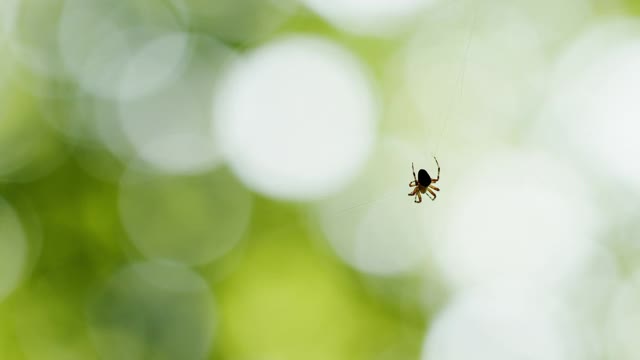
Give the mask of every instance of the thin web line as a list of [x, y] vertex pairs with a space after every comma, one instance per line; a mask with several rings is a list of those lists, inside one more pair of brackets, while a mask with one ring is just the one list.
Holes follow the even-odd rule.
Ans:
[[463, 61], [463, 66], [461, 74], [458, 80], [458, 94], [457, 99], [452, 99], [449, 104], [447, 109], [446, 114], [445, 120], [440, 135], [436, 149], [436, 154], [439, 150], [439, 148], [445, 133], [448, 128], [448, 124], [452, 116], [453, 112], [453, 107], [454, 103], [460, 103], [462, 98], [465, 78], [467, 70], [467, 66], [471, 41], [472, 41], [475, 26], [477, 18], [477, 11], [474, 5], [473, 13], [473, 17], [469, 32], [467, 36], [467, 40], [465, 50]]
[[[459, 90], [458, 95], [458, 99], [452, 99], [449, 104], [448, 109], [443, 109], [440, 113], [440, 117], [442, 117], [444, 112], [446, 115], [444, 123], [436, 149], [436, 154], [439, 147], [443, 136], [447, 128], [448, 123], [452, 115], [453, 104], [457, 101], [459, 103], [462, 96], [464, 83], [466, 72], [468, 56], [477, 17], [477, 11], [474, 5], [473, 15], [473, 19], [468, 33], [461, 75], [458, 80]], [[371, 205], [390, 198], [393, 196], [397, 196], [396, 190], [390, 190], [375, 199], [359, 203], [339, 210], [331, 215], [334, 216], [341, 216], [353, 210], [360, 208], [364, 206]], [[431, 134], [427, 134], [427, 138], [431, 141]]]
[[386, 191], [383, 196], [379, 196], [375, 199], [359, 203], [336, 211], [331, 214], [332, 218], [334, 216], [346, 215], [345, 214], [351, 211], [365, 206], [370, 205], [377, 203], [381, 201], [390, 199], [390, 198], [398, 196], [398, 192], [394, 189], [389, 189], [391, 190]]

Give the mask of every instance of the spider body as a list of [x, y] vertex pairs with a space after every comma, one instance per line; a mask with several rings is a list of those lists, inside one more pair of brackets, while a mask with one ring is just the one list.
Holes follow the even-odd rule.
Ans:
[[412, 168], [414, 180], [409, 183], [409, 186], [413, 188], [412, 192], [407, 195], [414, 196], [414, 202], [418, 203], [422, 202], [422, 198], [421, 194], [430, 194], [426, 195], [433, 201], [436, 197], [436, 193], [433, 191], [441, 191], [438, 187], [434, 185], [439, 180], [440, 174], [440, 167], [437, 159], [434, 155], [434, 159], [438, 167], [437, 178], [431, 178], [427, 171], [423, 169], [420, 169], [416, 178], [415, 168], [412, 162]]
[[425, 187], [432, 183], [431, 182], [432, 179], [431, 178], [427, 171], [423, 169], [421, 169], [418, 171], [418, 175], [417, 180], [418, 178], [418, 183], [424, 187]]

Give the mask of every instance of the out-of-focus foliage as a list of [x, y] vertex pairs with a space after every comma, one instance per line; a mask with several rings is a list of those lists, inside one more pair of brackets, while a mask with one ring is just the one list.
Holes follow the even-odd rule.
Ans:
[[[635, 359], [640, 351], [635, 335], [640, 325], [638, 227], [640, 176], [638, 132], [640, 77], [640, 6], [637, 1], [539, 0], [511, 1], [359, 0], [131, 0], [0, 0], [0, 359], [231, 359], [236, 360], [479, 359]], [[443, 167], [436, 200], [416, 204], [410, 196], [411, 163], [437, 177], [433, 153]]]

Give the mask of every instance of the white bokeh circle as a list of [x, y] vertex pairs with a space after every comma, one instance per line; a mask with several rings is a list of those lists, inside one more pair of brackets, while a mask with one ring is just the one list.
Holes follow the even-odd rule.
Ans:
[[432, 215], [438, 211], [438, 202], [431, 202], [424, 194], [423, 199], [426, 203], [416, 205], [413, 198], [406, 195], [412, 190], [407, 185], [412, 180], [411, 162], [415, 160], [417, 169], [425, 168], [435, 177], [436, 165], [431, 158], [415, 155], [420, 153], [397, 139], [385, 137], [374, 151], [370, 161], [354, 182], [340, 192], [318, 203], [316, 208], [320, 222], [320, 226], [330, 245], [342, 260], [354, 268], [365, 273], [384, 276], [397, 275], [418, 269], [427, 256], [429, 246], [424, 224], [433, 224]]
[[483, 160], [469, 167], [460, 177], [460, 181], [448, 189], [453, 195], [450, 206], [443, 212], [443, 221], [427, 228], [434, 231], [433, 256], [437, 265], [454, 289], [461, 289], [494, 283], [516, 285], [523, 282], [538, 286], [557, 286], [566, 281], [582, 267], [595, 250], [595, 238], [600, 228], [596, 211], [586, 183], [568, 164], [543, 152], [524, 150], [510, 150], [483, 155]]
[[487, 11], [480, 5], [469, 4], [462, 7], [448, 7], [430, 17], [410, 38], [402, 55], [404, 63], [402, 80], [406, 89], [406, 95], [419, 114], [413, 117], [423, 122], [414, 124], [416, 129], [423, 129], [425, 142], [440, 144], [454, 151], [462, 147], [482, 148], [513, 133], [514, 127], [521, 123], [524, 112], [536, 105], [546, 87], [548, 65], [543, 55], [545, 42], [531, 14], [510, 2]]
[[406, 23], [407, 19], [411, 19], [425, 7], [433, 5], [438, 0], [302, 0], [306, 5], [321, 16], [340, 28], [357, 33], [361, 33], [379, 35], [384, 35], [397, 27]]
[[226, 169], [217, 169], [214, 173], [197, 176], [160, 176], [140, 173], [132, 170], [125, 174], [121, 183], [119, 198], [120, 213], [124, 227], [132, 242], [142, 254], [151, 259], [165, 259], [191, 265], [205, 264], [221, 257], [233, 248], [241, 239], [245, 232], [249, 222], [252, 205], [252, 198], [248, 191], [241, 186]]
[[430, 329], [423, 347], [422, 360], [533, 360], [537, 359], [554, 360], [586, 359], [587, 352], [582, 350], [583, 338], [576, 326], [568, 307], [525, 289], [516, 292], [495, 288], [461, 294], [437, 316]]
[[352, 179], [368, 156], [375, 139], [377, 109], [371, 82], [362, 65], [346, 50], [328, 40], [315, 37], [291, 36], [266, 45], [253, 51], [231, 68], [219, 87], [214, 102], [214, 132], [232, 169], [247, 186], [266, 195], [286, 199], [312, 199], [332, 193]]
[[125, 67], [119, 87], [120, 98], [131, 99], [146, 95], [164, 87], [179, 74], [186, 59], [189, 53], [189, 48], [190, 38], [188, 34], [179, 32], [168, 32], [170, 33], [159, 34], [140, 46], [132, 55]]
[[[167, 8], [162, 9], [168, 19], [167, 24], [145, 24], [133, 23], [130, 17], [134, 12], [126, 3], [114, 5], [92, 1], [66, 0], [63, 6], [57, 31], [57, 42], [61, 57], [67, 72], [73, 77], [83, 90], [97, 96], [109, 99], [132, 99], [156, 91], [171, 82], [179, 72], [188, 53], [188, 35], [178, 30], [180, 11], [173, 12]], [[171, 7], [167, 2], [166, 6]]]
[[[127, 139], [136, 152], [137, 157], [158, 170], [170, 173], [191, 173], [207, 171], [219, 164], [222, 158], [211, 130], [211, 101], [215, 84], [224, 69], [236, 56], [234, 52], [223, 44], [209, 37], [192, 35], [188, 39], [190, 52], [187, 61], [183, 64], [181, 72], [170, 82], [153, 93], [127, 101], [123, 101], [118, 104], [118, 112], [121, 128]], [[169, 38], [178, 42], [180, 38], [175, 35]]]
[[640, 74], [637, 70], [637, 65], [640, 61], [640, 29], [636, 23], [625, 19], [592, 27], [579, 37], [558, 60], [554, 82], [550, 96], [541, 117], [540, 127], [545, 139], [549, 139], [553, 146], [560, 146], [571, 149], [586, 166], [591, 167], [593, 171], [607, 177], [614, 177], [640, 191], [640, 164], [635, 157], [640, 151], [640, 145], [636, 135], [640, 130], [640, 124], [637, 120], [640, 115], [640, 103], [635, 95], [640, 92]]

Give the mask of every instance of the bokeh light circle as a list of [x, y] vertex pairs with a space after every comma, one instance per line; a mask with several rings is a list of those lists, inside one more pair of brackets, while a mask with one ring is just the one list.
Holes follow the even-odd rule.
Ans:
[[[330, 245], [341, 259], [354, 268], [366, 273], [378, 275], [397, 275], [416, 269], [426, 257], [429, 248], [424, 223], [432, 223], [431, 215], [437, 211], [437, 202], [433, 203], [424, 196], [425, 206], [415, 205], [413, 198], [406, 195], [411, 190], [407, 185], [412, 178], [411, 171], [411, 161], [417, 161], [418, 168], [425, 167], [435, 176], [435, 164], [432, 159], [415, 155], [418, 151], [391, 137], [385, 137], [374, 151], [370, 161], [352, 184], [336, 194], [319, 202], [316, 208], [322, 229]], [[368, 179], [364, 183], [357, 179]]]
[[28, 247], [25, 233], [20, 219], [12, 206], [0, 197], [0, 302], [13, 291], [18, 284], [22, 276], [26, 264]]
[[521, 122], [524, 113], [539, 103], [546, 85], [548, 66], [544, 57], [545, 41], [530, 14], [525, 12], [516, 5], [501, 4], [488, 13], [482, 6], [468, 3], [462, 7], [452, 6], [430, 15], [421, 28], [412, 35], [403, 54], [404, 66], [400, 72], [404, 73], [402, 81], [412, 105], [420, 112], [418, 118], [424, 123], [413, 125], [418, 129], [424, 128], [425, 142], [442, 143], [454, 151], [462, 147], [482, 148], [512, 134], [515, 126]]
[[168, 259], [186, 264], [204, 264], [223, 256], [238, 243], [244, 234], [249, 222], [252, 205], [251, 195], [231, 175], [226, 169], [217, 169], [214, 173], [197, 176], [157, 176], [131, 170], [122, 178], [119, 197], [120, 213], [125, 229], [134, 245], [148, 258]]
[[188, 53], [189, 37], [186, 33], [174, 32], [159, 35], [141, 46], [139, 50], [130, 58], [122, 75], [122, 80], [120, 84], [120, 98], [129, 99], [152, 93], [157, 89], [161, 88], [175, 78], [180, 71], [183, 64]]
[[379, 35], [384, 35], [393, 30], [397, 27], [406, 23], [407, 19], [413, 18], [422, 8], [432, 5], [437, 0], [302, 0], [306, 5], [333, 24], [341, 28], [352, 32]]
[[219, 88], [214, 104], [215, 133], [233, 170], [243, 182], [253, 189], [269, 196], [288, 199], [310, 199], [329, 194], [351, 180], [367, 157], [374, 141], [377, 110], [371, 83], [362, 66], [349, 52], [327, 40], [315, 37], [293, 36], [266, 45], [251, 52], [231, 69]]
[[428, 229], [434, 231], [433, 256], [438, 266], [454, 288], [461, 289], [497, 282], [514, 285], [525, 281], [533, 286], [556, 286], [567, 280], [581, 268], [594, 252], [596, 235], [600, 228], [597, 213], [585, 182], [569, 165], [542, 152], [510, 149], [512, 150], [483, 155], [483, 159], [460, 175], [460, 181], [447, 189], [454, 195], [442, 218], [446, 220], [438, 226], [430, 225]]
[[[84, 90], [96, 95], [115, 98], [119, 92], [119, 82], [122, 77], [122, 72], [127, 66], [128, 57], [132, 55], [126, 40], [126, 34], [113, 18], [113, 8], [101, 8], [94, 2], [74, 0], [65, 0], [61, 15], [57, 34], [61, 57], [66, 68], [70, 74]], [[80, 33], [78, 29], [86, 29]]]
[[[94, 95], [110, 99], [130, 99], [151, 93], [170, 82], [179, 71], [188, 53], [188, 35], [179, 31], [179, 16], [162, 24], [149, 24], [132, 22], [130, 18], [131, 13], [127, 11], [127, 3], [110, 6], [92, 1], [66, 0], [61, 15], [57, 33], [57, 40], [61, 57], [68, 72], [84, 90]], [[86, 31], [78, 32], [80, 28]]]
[[637, 120], [640, 115], [640, 105], [635, 96], [640, 90], [640, 74], [637, 70], [637, 65], [640, 61], [640, 30], [637, 23], [621, 20], [594, 27], [578, 38], [558, 61], [552, 91], [541, 118], [540, 127], [545, 139], [549, 139], [553, 146], [560, 146], [577, 154], [580, 160], [594, 171], [608, 178], [613, 177], [640, 190], [640, 165], [636, 159], [640, 149], [636, 134], [640, 131], [640, 126]]
[[190, 173], [207, 171], [219, 164], [222, 157], [212, 135], [211, 124], [211, 101], [215, 84], [223, 70], [236, 57], [235, 52], [214, 39], [204, 36], [191, 35], [189, 39], [190, 49], [188, 58], [183, 65], [180, 73], [163, 87], [151, 94], [127, 101], [123, 101], [118, 104], [118, 113], [122, 130], [139, 158], [160, 171], [172, 173]]
[[205, 359], [211, 349], [216, 320], [213, 296], [206, 282], [196, 274], [189, 270], [171, 263], [150, 262], [130, 265], [117, 272], [101, 290], [95, 295], [88, 307], [88, 322], [91, 338], [102, 359], [115, 359], [130, 360], [150, 358], [159, 359]]
[[567, 308], [559, 303], [525, 289], [515, 292], [493, 288], [461, 294], [437, 316], [430, 329], [423, 347], [422, 360], [512, 360], [516, 359], [529, 360], [537, 359], [556, 360], [585, 359], [585, 353], [581, 348], [583, 340]]

